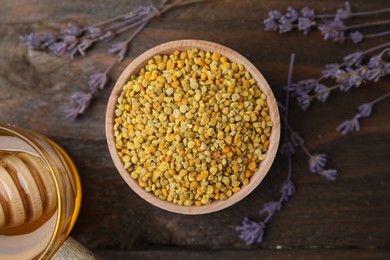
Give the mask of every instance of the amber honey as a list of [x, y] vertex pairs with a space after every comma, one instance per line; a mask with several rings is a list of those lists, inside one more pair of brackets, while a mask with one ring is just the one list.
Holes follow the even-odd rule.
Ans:
[[69, 156], [54, 142], [38, 134], [28, 131], [17, 129], [10, 126], [0, 124], [0, 259], [44, 259], [52, 257], [67, 237], [77, 218], [81, 199], [81, 190], [79, 178], [75, 167]]

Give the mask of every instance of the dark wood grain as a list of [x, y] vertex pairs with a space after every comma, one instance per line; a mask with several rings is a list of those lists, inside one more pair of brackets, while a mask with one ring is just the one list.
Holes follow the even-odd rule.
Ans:
[[144, 250], [122, 251], [98, 250], [97, 253], [103, 259], [115, 259], [119, 260], [126, 259], [150, 259], [154, 260], [173, 259], [185, 259], [192, 260], [203, 259], [207, 260], [222, 259], [230, 260], [231, 259], [245, 259], [249, 260], [268, 259], [291, 259], [306, 260], [329, 259], [333, 260], [340, 259], [354, 259], [358, 260], [363, 259], [369, 259], [373, 260], [380, 259], [387, 259], [390, 252], [386, 250], [373, 250], [351, 249], [330, 249], [326, 250], [304, 249], [297, 249], [293, 250], [279, 249], [247, 250], [181, 250], [167, 249], [161, 249], [159, 250]]
[[[279, 156], [263, 182], [254, 192], [238, 204], [216, 213], [199, 216], [185, 216], [167, 212], [148, 204], [129, 189], [116, 170], [107, 150], [104, 129], [104, 116], [110, 89], [100, 91], [83, 117], [74, 122], [64, 119], [63, 111], [68, 104], [68, 98], [74, 91], [87, 90], [86, 82], [90, 74], [103, 69], [112, 59], [105, 53], [110, 44], [99, 44], [85, 57], [78, 57], [74, 60], [39, 51], [26, 50], [18, 40], [18, 34], [60, 29], [70, 21], [86, 24], [115, 16], [141, 4], [155, 2], [117, 0], [97, 1], [1, 0], [0, 7], [0, 121], [35, 130], [52, 138], [65, 148], [74, 160], [80, 172], [83, 188], [83, 202], [79, 218], [71, 235], [105, 259], [172, 259], [187, 256], [191, 259], [237, 258], [243, 256], [249, 259], [265, 258], [316, 259], [330, 258], [383, 259], [390, 257], [390, 162], [390, 105], [388, 101], [376, 105], [372, 117], [362, 120], [362, 131], [343, 136], [334, 131], [338, 124], [354, 115], [359, 104], [372, 100], [389, 90], [389, 78], [365, 85], [346, 93], [335, 93], [326, 104], [317, 103], [307, 112], [303, 112], [292, 101], [290, 117], [291, 124], [302, 134], [310, 151], [328, 153], [329, 166], [339, 170], [339, 176], [335, 182], [326, 182], [318, 176], [308, 172], [306, 155], [299, 151], [293, 158], [293, 179], [298, 191], [267, 225], [264, 244], [246, 247], [238, 238], [233, 228], [246, 216], [259, 220], [258, 211], [264, 202], [277, 199], [280, 185], [286, 175], [287, 165], [285, 158]], [[322, 36], [317, 31], [305, 36], [298, 32], [283, 35], [262, 30], [262, 20], [270, 9], [285, 10], [292, 1], [226, 0], [215, 0], [208, 3], [173, 10], [151, 22], [133, 42], [128, 57], [109, 74], [114, 80], [134, 57], [153, 46], [172, 40], [191, 38], [213, 41], [227, 46], [246, 56], [263, 74], [280, 100], [284, 98], [283, 87], [286, 83], [289, 59], [292, 52], [297, 53], [293, 81], [319, 76], [323, 64], [338, 62], [346, 54], [384, 42], [390, 38], [368, 40], [356, 46], [350, 43], [340, 44], [322, 40]], [[297, 8], [308, 5], [322, 12], [335, 10], [342, 5], [342, 1], [306, 1], [295, 2]], [[354, 10], [370, 10], [388, 7], [388, 0], [363, 1], [357, 0], [352, 3]], [[157, 247], [157, 251], [147, 252]]]

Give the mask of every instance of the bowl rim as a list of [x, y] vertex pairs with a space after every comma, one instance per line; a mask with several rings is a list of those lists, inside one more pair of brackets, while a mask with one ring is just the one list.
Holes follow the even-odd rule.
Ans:
[[[105, 131], [108, 148], [112, 159], [118, 171], [130, 188], [146, 201], [160, 208], [171, 212], [190, 215], [212, 213], [226, 208], [238, 202], [251, 193], [261, 182], [268, 172], [275, 158], [279, 144], [280, 132], [280, 121], [277, 103], [271, 88], [259, 70], [248, 60], [244, 56], [229, 48], [219, 44], [209, 41], [188, 39], [168, 42], [155, 46], [136, 57], [123, 71], [116, 82], [114, 87], [109, 97], [105, 118]], [[114, 125], [115, 112], [117, 100], [121, 93], [123, 87], [128, 81], [132, 75], [137, 74], [146, 65], [148, 60], [159, 54], [172, 54], [175, 50], [184, 51], [192, 48], [197, 48], [200, 50], [219, 53], [225, 56], [232, 62], [236, 62], [242, 64], [255, 80], [259, 88], [267, 97], [267, 104], [269, 108], [269, 114], [273, 124], [270, 137], [269, 136], [270, 144], [268, 148], [266, 158], [260, 163], [258, 168], [251, 178], [249, 184], [227, 199], [223, 201], [219, 200], [215, 200], [208, 204], [200, 206], [193, 205], [189, 206], [180, 205], [169, 201], [160, 199], [151, 192], [148, 192], [139, 186], [137, 181], [131, 178], [130, 174], [125, 168], [115, 146]]]

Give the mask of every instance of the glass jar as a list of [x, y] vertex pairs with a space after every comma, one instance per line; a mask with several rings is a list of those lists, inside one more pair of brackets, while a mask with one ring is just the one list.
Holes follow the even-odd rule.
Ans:
[[[18, 128], [5, 124], [0, 123], [0, 172], [0, 197], [0, 245], [0, 259], [6, 258], [39, 259], [51, 259], [67, 238], [75, 222], [79, 212], [81, 200], [81, 185], [77, 169], [68, 154], [57, 144], [51, 140], [35, 132]], [[29, 175], [22, 172], [25, 168]]]

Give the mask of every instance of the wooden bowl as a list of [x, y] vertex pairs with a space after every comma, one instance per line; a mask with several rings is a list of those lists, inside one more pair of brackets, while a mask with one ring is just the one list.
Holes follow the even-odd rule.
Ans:
[[[280, 121], [277, 103], [270, 87], [262, 75], [256, 68], [256, 67], [240, 54], [228, 48], [218, 44], [206, 41], [196, 40], [180, 40], [162, 44], [151, 49], [143, 53], [130, 63], [120, 76], [115, 85], [108, 102], [105, 125], [106, 129], [106, 136], [109, 150], [115, 165], [122, 177], [126, 182], [137, 194], [150, 203], [156, 206], [169, 211], [182, 214], [202, 214], [214, 212], [230, 206], [241, 200], [256, 188], [263, 179], [269, 170], [275, 157], [279, 143], [280, 131]], [[250, 183], [224, 201], [216, 200], [207, 205], [197, 206], [184, 206], [160, 199], [152, 193], [147, 192], [137, 184], [139, 183], [130, 177], [130, 173], [126, 170], [115, 146], [115, 140], [113, 127], [117, 100], [122, 91], [122, 87], [129, 81], [131, 75], [136, 74], [146, 65], [148, 60], [159, 54], [172, 54], [175, 50], [184, 51], [192, 48], [197, 48], [204, 51], [216, 52], [225, 56], [232, 62], [241, 63], [256, 81], [262, 92], [266, 94], [269, 112], [273, 125], [270, 138], [270, 144], [267, 153], [267, 157], [260, 164], [258, 169], [250, 179]]]

